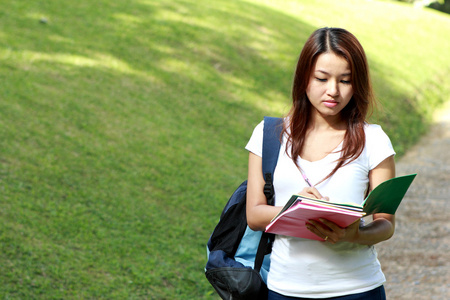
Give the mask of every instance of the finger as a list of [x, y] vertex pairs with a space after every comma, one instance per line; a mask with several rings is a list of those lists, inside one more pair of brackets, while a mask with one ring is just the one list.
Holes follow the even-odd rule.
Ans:
[[[342, 233], [342, 229], [338, 226], [332, 222], [325, 219], [322, 219], [330, 225], [330, 227], [328, 227], [328, 225], [321, 222], [317, 222], [313, 220], [310, 221], [314, 223], [314, 226], [317, 233], [315, 234], [322, 238], [327, 242], [334, 244], [339, 240], [339, 237]], [[333, 225], [339, 230], [336, 230], [336, 231], [331, 228], [329, 228], [334, 226]]]
[[335, 242], [334, 237], [333, 239], [332, 235], [328, 235], [319, 231], [320, 230], [314, 229], [310, 231], [313, 233], [322, 239], [323, 239], [324, 242], [328, 242], [334, 244]]
[[[309, 220], [307, 224], [306, 222], [306, 227], [313, 233], [325, 240], [328, 240], [332, 234], [332, 231], [330, 231], [322, 224], [313, 220]], [[330, 241], [332, 240], [334, 239], [330, 239]]]
[[315, 198], [319, 199], [323, 198], [319, 191], [314, 187], [308, 187], [307, 189], [306, 187], [306, 192], [310, 194], [314, 195]]
[[315, 225], [311, 223], [307, 223], [306, 225], [307, 229], [313, 233], [314, 234], [321, 238], [325, 238], [326, 235], [321, 232]]
[[341, 227], [335, 223], [323, 218], [319, 218], [320, 222], [327, 226], [331, 231], [337, 231], [342, 229], [342, 227]]

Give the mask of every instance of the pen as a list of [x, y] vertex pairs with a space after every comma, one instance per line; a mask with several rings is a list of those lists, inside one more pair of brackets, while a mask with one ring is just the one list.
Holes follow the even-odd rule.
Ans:
[[308, 185], [310, 187], [312, 187], [312, 185], [309, 180], [301, 169], [299, 168], [301, 174], [305, 181]]
[[[315, 188], [311, 183], [304, 173], [301, 169], [300, 167], [299, 169], [301, 174], [303, 178], [309, 187]], [[328, 197], [322, 197], [321, 200], [328, 201], [330, 201]]]

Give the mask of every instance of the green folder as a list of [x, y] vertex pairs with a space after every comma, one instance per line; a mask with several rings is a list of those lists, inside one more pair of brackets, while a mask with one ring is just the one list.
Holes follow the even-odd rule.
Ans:
[[395, 214], [395, 213], [411, 184], [417, 174], [411, 174], [407, 175], [393, 178], [386, 181], [380, 184], [374, 189], [368, 195], [363, 204], [363, 210], [369, 215], [376, 213], [380, 213]]

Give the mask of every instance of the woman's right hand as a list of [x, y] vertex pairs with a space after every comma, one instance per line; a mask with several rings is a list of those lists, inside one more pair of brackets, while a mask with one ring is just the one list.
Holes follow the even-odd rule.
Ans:
[[322, 200], [329, 201], [329, 197], [325, 197], [321, 195], [319, 191], [314, 187], [305, 187], [302, 191], [297, 194], [311, 198], [314, 198]]

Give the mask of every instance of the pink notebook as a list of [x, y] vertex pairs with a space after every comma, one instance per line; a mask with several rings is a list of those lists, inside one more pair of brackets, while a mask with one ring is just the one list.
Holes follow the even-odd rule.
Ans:
[[309, 220], [314, 220], [319, 221], [319, 218], [323, 218], [331, 221], [342, 227], [346, 227], [365, 215], [366, 213], [331, 207], [325, 205], [309, 203], [304, 203], [299, 201], [277, 216], [266, 228], [266, 232], [296, 237], [321, 241], [325, 240], [306, 229], [306, 222]]

